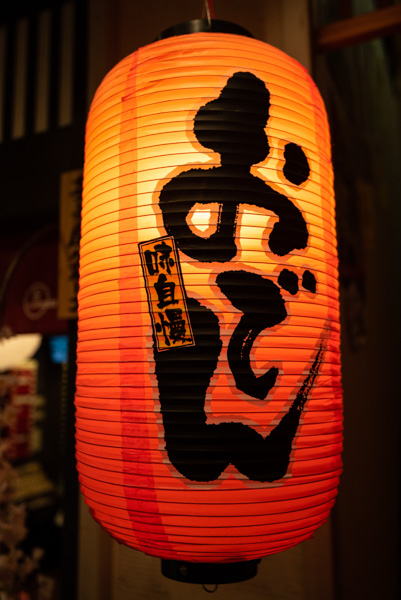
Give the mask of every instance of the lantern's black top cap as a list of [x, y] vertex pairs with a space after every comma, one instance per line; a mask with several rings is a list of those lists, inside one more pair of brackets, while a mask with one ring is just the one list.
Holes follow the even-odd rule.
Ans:
[[235, 34], [253, 38], [253, 35], [241, 26], [227, 21], [217, 20], [214, 19], [210, 21], [207, 19], [197, 19], [178, 24], [163, 31], [154, 41], [158, 41], [164, 39], [175, 36], [201, 32], [226, 33]]

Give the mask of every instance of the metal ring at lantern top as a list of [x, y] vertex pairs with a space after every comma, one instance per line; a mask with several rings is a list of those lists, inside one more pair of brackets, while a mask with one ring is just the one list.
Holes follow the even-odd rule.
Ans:
[[173, 26], [160, 33], [154, 41], [159, 41], [171, 37], [202, 32], [225, 33], [241, 35], [246, 37], [255, 38], [251, 33], [241, 26], [227, 21], [221, 20], [195, 19], [188, 21]]

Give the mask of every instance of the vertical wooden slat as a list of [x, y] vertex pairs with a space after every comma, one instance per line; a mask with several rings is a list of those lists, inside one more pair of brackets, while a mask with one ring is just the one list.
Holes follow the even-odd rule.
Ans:
[[60, 62], [59, 85], [60, 92], [58, 112], [58, 126], [66, 126], [71, 124], [73, 120], [73, 70], [74, 38], [74, 6], [73, 2], [69, 2], [62, 5], [60, 16]]
[[35, 70], [36, 52], [38, 42], [37, 31], [37, 13], [29, 15], [28, 20], [28, 30], [29, 32], [27, 45], [26, 68], [25, 108], [25, 136], [30, 135], [34, 132], [34, 113], [35, 105], [34, 101], [36, 88], [36, 74]]
[[0, 29], [0, 144], [4, 138], [4, 127], [5, 109], [6, 77], [6, 56], [7, 34], [7, 30], [5, 26], [1, 26]]
[[11, 134], [13, 139], [17, 139], [24, 136], [26, 127], [26, 104], [27, 100], [26, 96], [27, 82], [27, 65], [28, 43], [29, 30], [28, 19], [22, 19], [17, 22], [16, 28], [15, 49], [14, 77], [13, 88], [13, 103], [12, 126], [12, 130]]
[[35, 133], [40, 133], [46, 131], [49, 127], [49, 100], [50, 78], [50, 53], [51, 31], [51, 17], [49, 9], [40, 13], [38, 17], [37, 28], [36, 68], [35, 112], [34, 121], [34, 129]]
[[60, 35], [60, 4], [54, 4], [51, 9], [50, 18], [51, 22], [50, 27], [50, 57], [49, 78], [50, 82], [49, 93], [49, 130], [56, 128], [58, 124], [58, 111], [60, 91], [59, 88], [59, 69], [60, 45], [59, 41]]

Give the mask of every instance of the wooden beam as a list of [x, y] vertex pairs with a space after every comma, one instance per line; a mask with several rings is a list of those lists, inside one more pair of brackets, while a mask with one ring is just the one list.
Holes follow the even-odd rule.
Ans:
[[315, 44], [315, 48], [317, 52], [324, 52], [333, 50], [401, 32], [401, 4], [388, 7], [359, 15], [355, 17], [338, 21], [322, 27], [316, 31]]

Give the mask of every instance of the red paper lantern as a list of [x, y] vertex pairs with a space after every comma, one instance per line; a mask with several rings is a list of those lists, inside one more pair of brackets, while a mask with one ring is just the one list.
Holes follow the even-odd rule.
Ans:
[[328, 124], [322, 99], [305, 69], [278, 49], [248, 37], [219, 33], [197, 33], [163, 39], [138, 50], [117, 65], [106, 77], [96, 93], [87, 122], [80, 272], [77, 394], [77, 456], [81, 487], [94, 518], [117, 540], [156, 557], [192, 563], [226, 563], [250, 561], [288, 548], [309, 537], [325, 521], [334, 502], [341, 467], [342, 421], [339, 342], [339, 319], [333, 185]]

